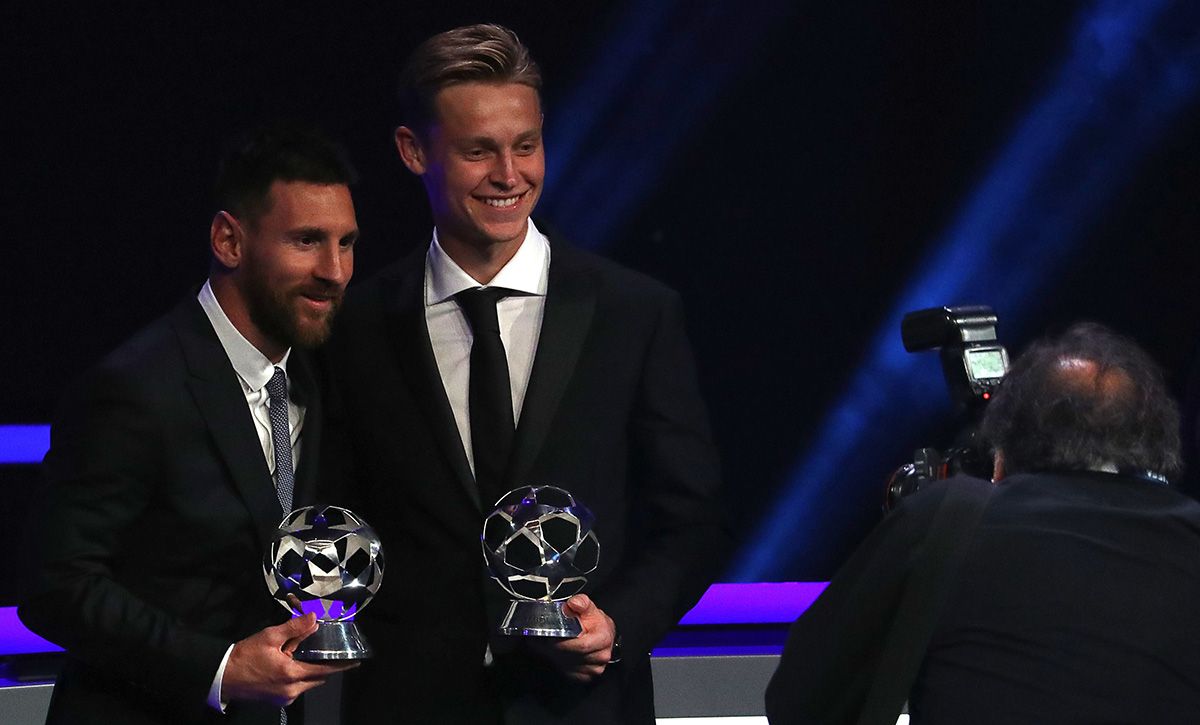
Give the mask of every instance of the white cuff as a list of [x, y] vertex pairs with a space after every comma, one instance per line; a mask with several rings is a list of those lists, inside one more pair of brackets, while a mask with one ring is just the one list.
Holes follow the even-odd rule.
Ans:
[[226, 667], [234, 646], [232, 643], [228, 648], [217, 670], [208, 694], [207, 703], [210, 707], [224, 714], [228, 703], [221, 698], [221, 690], [223, 677]]

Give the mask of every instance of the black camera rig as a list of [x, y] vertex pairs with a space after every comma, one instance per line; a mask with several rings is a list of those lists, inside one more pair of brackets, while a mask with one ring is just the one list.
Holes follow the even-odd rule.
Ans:
[[995, 331], [998, 317], [988, 306], [933, 307], [907, 313], [901, 323], [902, 341], [907, 352], [938, 349], [944, 377], [952, 398], [966, 422], [954, 445], [943, 453], [935, 448], [920, 448], [914, 454], [913, 461], [903, 465], [890, 477], [885, 491], [884, 510], [889, 511], [904, 497], [916, 491], [926, 482], [944, 479], [959, 473], [990, 479], [991, 469], [990, 453], [978, 442], [977, 427], [984, 408], [1008, 369], [1008, 356], [1004, 347], [998, 343]]

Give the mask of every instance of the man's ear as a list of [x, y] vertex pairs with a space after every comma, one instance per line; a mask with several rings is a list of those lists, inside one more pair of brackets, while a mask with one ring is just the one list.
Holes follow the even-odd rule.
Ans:
[[400, 126], [395, 130], [394, 141], [402, 161], [411, 172], [417, 175], [423, 175], [428, 169], [424, 150], [420, 141], [413, 130], [406, 126]]
[[210, 246], [214, 259], [225, 268], [230, 270], [235, 269], [239, 266], [244, 252], [244, 231], [241, 225], [233, 215], [226, 211], [218, 211], [214, 216], [210, 228]]
[[993, 455], [993, 467], [992, 482], [998, 482], [1005, 477], [1005, 465], [1004, 456], [1002, 451], [996, 450]]

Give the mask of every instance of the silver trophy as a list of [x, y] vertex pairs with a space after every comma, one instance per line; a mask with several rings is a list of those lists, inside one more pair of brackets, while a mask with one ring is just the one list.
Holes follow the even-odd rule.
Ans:
[[293, 654], [294, 659], [312, 662], [367, 659], [373, 651], [352, 620], [376, 594], [382, 581], [384, 566], [383, 550], [377, 535], [367, 523], [347, 509], [334, 506], [311, 506], [294, 510], [283, 519], [267, 551], [264, 561], [264, 575], [271, 595], [296, 616], [315, 612], [319, 630], [301, 642]]
[[491, 575], [513, 599], [499, 629], [505, 635], [570, 638], [583, 632], [578, 619], [563, 610], [564, 601], [583, 590], [589, 574], [597, 568], [600, 544], [593, 530], [594, 516], [567, 491], [553, 486], [519, 487], [501, 497], [492, 513], [485, 518], [481, 539], [484, 558]]

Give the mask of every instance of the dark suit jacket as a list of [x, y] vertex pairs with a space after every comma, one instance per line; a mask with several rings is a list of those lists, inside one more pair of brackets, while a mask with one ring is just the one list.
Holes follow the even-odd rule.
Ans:
[[[949, 723], [1195, 723], [1200, 712], [1200, 621], [1195, 614], [1200, 595], [1200, 504], [1164, 486], [1133, 477], [1084, 472], [1011, 476], [992, 494], [934, 630], [909, 699], [912, 724]], [[891, 676], [875, 667], [906, 583], [914, 577], [925, 535], [948, 486], [974, 485], [960, 481], [924, 488], [889, 515], [847, 562], [818, 601], [793, 625], [784, 654], [765, 696], [771, 723], [853, 723], [873, 679]]]
[[420, 250], [351, 292], [328, 349], [341, 404], [336, 417], [351, 448], [360, 513], [378, 529], [388, 556], [384, 587], [361, 619], [379, 654], [351, 677], [343, 700], [350, 722], [487, 722], [505, 709], [516, 722], [653, 722], [648, 651], [702, 594], [722, 553], [724, 536], [715, 507], [719, 484], [718, 466], [698, 389], [678, 296], [658, 283], [592, 255], [553, 242], [544, 320], [507, 474], [507, 486], [553, 484], [569, 490], [594, 511], [602, 554], [587, 590], [617, 624], [626, 658], [589, 686], [573, 685], [505, 638], [493, 638], [498, 665], [484, 669], [485, 646], [499, 612], [500, 588], [485, 578], [479, 538], [484, 513], [437, 369], [423, 313], [424, 250]]
[[[31, 521], [28, 550], [34, 569], [19, 611], [22, 621], [34, 631], [67, 649], [67, 662], [57, 682], [50, 709], [49, 723], [279, 723], [278, 709], [232, 702], [225, 717], [206, 707], [206, 696], [220, 662], [230, 643], [287, 618], [285, 610], [269, 598], [261, 567], [263, 552], [282, 514], [246, 401], [229, 359], [198, 302], [191, 297], [109, 356], [65, 394], [43, 470], [49, 483], [40, 514]], [[298, 506], [313, 490], [323, 416], [309, 365], [297, 350], [289, 360], [294, 399], [307, 406], [295, 497]]]

